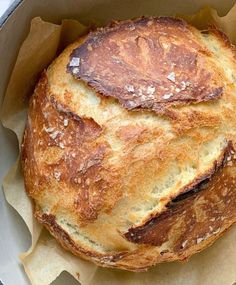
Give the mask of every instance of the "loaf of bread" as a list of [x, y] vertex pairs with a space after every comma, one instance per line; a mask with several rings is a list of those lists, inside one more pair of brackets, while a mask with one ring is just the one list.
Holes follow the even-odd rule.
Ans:
[[236, 220], [236, 51], [224, 34], [215, 27], [200, 31], [181, 20], [167, 17], [158, 17], [115, 22], [108, 26], [89, 33], [70, 46], [44, 71], [31, 99], [22, 147], [22, 165], [26, 190], [34, 204], [35, 216], [63, 246], [74, 254], [102, 266], [118, 268], [134, 271], [142, 271], [160, 262], [186, 259], [210, 245], [226, 231]]

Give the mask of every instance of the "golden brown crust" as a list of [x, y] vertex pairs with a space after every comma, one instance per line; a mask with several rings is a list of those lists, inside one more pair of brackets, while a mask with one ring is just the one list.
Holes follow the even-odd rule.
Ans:
[[[42, 223], [61, 244], [64, 248], [86, 259], [90, 260], [90, 258], [100, 259], [105, 261], [107, 257], [110, 263], [111, 262], [116, 262], [126, 255], [127, 255], [127, 252], [125, 252], [114, 254], [100, 254], [95, 251], [88, 251], [83, 248], [78, 246], [73, 240], [68, 233], [64, 230], [57, 224], [55, 216], [50, 214], [49, 215], [45, 214], [41, 216], [36, 210], [35, 215], [35, 216], [40, 223]], [[101, 265], [98, 261], [97, 264]]]
[[[201, 181], [192, 189], [180, 194], [166, 205], [166, 210], [159, 215], [148, 220], [144, 225], [134, 228], [130, 228], [128, 232], [124, 235], [129, 241], [142, 244], [150, 244], [156, 246], [160, 246], [171, 238], [171, 236], [175, 236], [173, 251], [178, 253], [184, 249], [190, 248], [196, 242], [195, 238], [198, 234], [200, 241], [207, 239], [210, 235], [218, 233], [225, 222], [230, 223], [236, 219], [236, 215], [234, 209], [236, 202], [236, 198], [235, 191], [236, 181], [229, 176], [227, 166], [223, 170], [225, 163], [236, 165], [234, 155], [235, 153], [230, 142], [224, 152], [224, 157], [222, 163], [215, 168], [215, 172], [210, 176]], [[176, 228], [180, 235], [173, 233], [173, 228]], [[177, 220], [181, 221], [181, 229], [177, 223]], [[216, 198], [219, 203], [212, 203]], [[199, 206], [197, 201], [202, 201]], [[205, 216], [199, 218], [199, 214]]]
[[[141, 227], [129, 230], [124, 236], [130, 241], [142, 245], [138, 250], [131, 252], [110, 253], [102, 255], [96, 252], [87, 251], [77, 245], [68, 234], [58, 225], [54, 216], [45, 214], [41, 215], [36, 211], [36, 218], [48, 228], [51, 233], [56, 237], [65, 248], [86, 259], [92, 259], [96, 264], [104, 266], [121, 268], [133, 271], [145, 271], [150, 265], [150, 259], [145, 256], [150, 249], [149, 245], [160, 247], [159, 253], [151, 263], [153, 265], [158, 262], [181, 260], [188, 258], [197, 251], [201, 251], [221, 235], [229, 227], [236, 221], [236, 215], [235, 211], [236, 199], [235, 191], [236, 181], [232, 174], [234, 175], [236, 171], [236, 162], [235, 153], [230, 142], [225, 152], [224, 160], [221, 166], [213, 176], [205, 181], [189, 192], [187, 196], [180, 196], [167, 205], [167, 210]], [[142, 266], [131, 267], [130, 259], [134, 262], [142, 256]], [[161, 249], [161, 246], [168, 241], [168, 249]], [[149, 247], [141, 247], [146, 244]]]
[[[185, 89], [178, 93], [184, 100], [184, 104], [174, 107], [170, 104], [164, 106], [166, 116], [159, 116], [159, 109], [151, 112], [152, 107], [145, 109], [145, 95], [144, 105], [138, 107], [139, 112], [129, 111], [113, 98], [115, 94], [102, 95], [86, 85], [87, 80], [77, 80], [67, 71], [67, 65], [74, 50], [84, 47], [94, 34], [85, 37], [67, 48], [43, 74], [36, 88], [30, 103], [29, 113], [22, 146], [22, 162], [26, 191], [33, 199], [35, 206], [35, 216], [67, 250], [99, 265], [135, 271], [142, 271], [159, 262], [185, 259], [208, 246], [235, 222], [236, 191], [234, 191], [236, 172], [234, 151], [236, 140], [235, 123], [236, 91], [233, 73], [236, 74], [234, 49], [219, 31], [212, 30], [203, 34], [179, 20], [161, 19], [144, 19], [115, 24], [96, 33], [102, 37], [103, 49], [111, 47], [108, 40], [116, 38], [120, 41], [128, 32], [129, 38], [136, 33], [152, 37], [159, 33], [154, 26], [158, 27], [173, 40], [183, 44], [183, 55], [190, 51], [197, 52], [197, 58], [206, 64], [198, 66], [211, 74], [211, 80], [201, 83], [204, 77], [195, 76], [194, 81], [205, 86], [204, 93], [198, 93], [198, 104], [188, 104], [185, 100]], [[217, 100], [204, 100], [217, 85], [225, 90]], [[191, 75], [191, 70], [180, 65], [176, 67], [183, 76]], [[211, 179], [201, 191], [193, 192], [197, 185], [207, 179]], [[229, 152], [234, 159], [222, 168], [224, 158], [229, 156]], [[153, 66], [141, 73], [139, 79], [152, 70]], [[168, 65], [180, 58], [177, 51], [176, 58], [171, 58]], [[147, 51], [146, 47], [139, 56], [143, 60]], [[168, 78], [168, 88], [175, 84]], [[184, 30], [186, 35], [180, 38]], [[89, 45], [89, 52], [94, 52]], [[144, 71], [142, 63], [139, 67]], [[186, 42], [186, 38], [192, 42]]]
[[[33, 189], [45, 184], [49, 187], [56, 181], [67, 185], [68, 190], [78, 192], [74, 194], [73, 208], [83, 222], [90, 221], [96, 219], [101, 207], [105, 211], [110, 209], [111, 205], [108, 199], [106, 201], [106, 189], [113, 186], [111, 178], [108, 174], [108, 170], [104, 169], [102, 162], [104, 157], [109, 151], [109, 145], [101, 138], [102, 128], [91, 118], [84, 118], [80, 117], [69, 110], [63, 105], [56, 102], [53, 96], [47, 97], [48, 87], [46, 74], [44, 73], [41, 78], [30, 104], [29, 118], [24, 137], [22, 148], [22, 158], [24, 171], [30, 179], [26, 179], [26, 189], [30, 195], [34, 195]], [[40, 165], [40, 171], [37, 167], [36, 158], [33, 154], [44, 153], [50, 148], [51, 152]], [[50, 155], [55, 155], [59, 158], [49, 163], [47, 161], [51, 159]]]
[[[224, 167], [225, 164], [228, 157], [231, 157], [230, 151], [235, 152], [232, 146], [232, 142], [230, 141], [222, 151], [220, 155], [214, 162], [213, 166], [207, 170], [204, 174], [197, 176], [191, 183], [187, 184], [182, 188], [179, 189], [177, 193], [170, 194], [160, 200], [164, 200], [165, 206], [162, 210], [162, 212], [152, 213], [144, 219], [142, 224], [140, 224], [136, 227], [131, 227], [128, 231], [124, 236], [130, 240], [134, 239], [133, 243], [136, 235], [135, 232], [141, 230], [147, 226], [148, 228], [149, 223], [153, 224], [153, 221], [171, 208], [172, 203], [183, 199], [183, 197], [190, 196], [195, 193], [201, 190], [202, 185], [208, 182], [209, 180], [214, 179], [220, 168]], [[140, 236], [138, 233], [139, 238], [140, 240]]]
[[81, 46], [73, 50], [70, 58], [71, 60], [67, 67], [69, 72], [76, 78], [84, 80], [97, 91], [106, 96], [111, 96], [117, 98], [124, 107], [128, 109], [149, 109], [158, 112], [162, 112], [166, 107], [174, 105], [182, 105], [190, 103], [197, 103], [214, 99], [219, 98], [223, 91], [223, 86], [218, 80], [217, 69], [209, 71], [206, 66], [210, 64], [210, 60], [211, 54], [200, 44], [191, 27], [181, 20], [165, 17], [158, 18], [143, 18], [133, 21], [119, 22], [109, 27], [101, 29], [89, 35]]

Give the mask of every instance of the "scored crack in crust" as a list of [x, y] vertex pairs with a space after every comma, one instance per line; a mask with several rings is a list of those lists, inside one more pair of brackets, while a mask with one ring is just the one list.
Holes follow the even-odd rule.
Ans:
[[[160, 246], [171, 238], [169, 236], [169, 232], [175, 238], [174, 245], [174, 250], [180, 250], [184, 248], [192, 246], [194, 242], [200, 243], [202, 240], [207, 239], [210, 235], [215, 234], [220, 231], [225, 219], [230, 218], [236, 219], [233, 209], [236, 199], [234, 192], [236, 180], [230, 181], [222, 169], [228, 163], [235, 165], [234, 158], [235, 153], [232, 147], [231, 143], [229, 143], [223, 155], [221, 164], [216, 167], [214, 173], [209, 177], [198, 183], [194, 188], [179, 195], [166, 205], [166, 209], [159, 215], [150, 219], [150, 220], [143, 225], [135, 228], [130, 228], [125, 237], [132, 242], [143, 244], [148, 244]], [[209, 220], [208, 224], [198, 221], [199, 215], [202, 215], [201, 210], [204, 211], [204, 220], [208, 219]], [[228, 205], [220, 215], [219, 214], [218, 208], [223, 205]], [[196, 199], [201, 204], [199, 208], [192, 202]], [[217, 204], [211, 202], [211, 200], [217, 197], [218, 196], [219, 200]], [[198, 236], [197, 240], [191, 240], [191, 236]], [[176, 241], [180, 232], [181, 240]], [[222, 185], [226, 188], [222, 192]], [[190, 236], [189, 231], [194, 231]], [[218, 183], [215, 183], [216, 179]]]
[[210, 245], [236, 221], [236, 192], [235, 115], [233, 110], [236, 106], [235, 51], [225, 35], [215, 28], [201, 32], [179, 19], [163, 18], [145, 18], [117, 23], [89, 34], [68, 47], [49, 67], [42, 75], [30, 101], [28, 119], [23, 139], [21, 157], [26, 190], [34, 203], [36, 217], [64, 247], [73, 253], [102, 266], [119, 268], [135, 271], [142, 271], [159, 262], [185, 259]]

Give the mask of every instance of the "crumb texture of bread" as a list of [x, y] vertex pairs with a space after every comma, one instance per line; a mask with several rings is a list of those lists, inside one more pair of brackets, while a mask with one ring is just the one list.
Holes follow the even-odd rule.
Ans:
[[102, 266], [118, 268], [134, 271], [142, 271], [160, 262], [186, 259], [210, 245], [236, 222], [236, 115], [236, 51], [225, 35], [214, 27], [202, 32], [178, 19], [161, 17], [157, 18], [147, 18], [118, 22], [90, 33], [66, 48], [41, 76], [30, 102], [28, 117], [21, 149], [21, 157], [26, 191], [35, 204], [35, 216], [63, 246], [74, 254]]

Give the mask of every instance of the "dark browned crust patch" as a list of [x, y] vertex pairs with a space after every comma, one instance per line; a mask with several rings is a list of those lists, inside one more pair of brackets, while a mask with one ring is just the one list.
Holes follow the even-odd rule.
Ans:
[[[236, 221], [236, 214], [234, 210], [236, 205], [236, 193], [235, 195], [236, 180], [230, 171], [235, 171], [236, 167], [235, 152], [232, 147], [231, 143], [229, 143], [224, 155], [224, 158], [221, 165], [211, 177], [201, 182], [191, 190], [180, 195], [173, 199], [166, 207], [166, 211], [148, 221], [147, 223], [139, 227], [134, 228], [130, 228], [128, 232], [124, 234], [125, 238], [133, 243], [161, 246], [166, 242], [170, 243], [168, 247], [172, 248], [172, 251], [179, 254], [192, 246], [203, 242], [212, 236], [216, 235], [227, 225], [229, 226]], [[175, 236], [174, 240], [170, 238]]]
[[128, 21], [118, 22], [111, 26], [90, 33], [86, 39], [78, 48], [74, 49], [70, 57], [70, 61], [67, 66], [67, 70], [77, 79], [81, 79], [86, 82], [98, 92], [106, 96], [111, 96], [117, 98], [123, 106], [129, 110], [134, 109], [146, 109], [153, 110], [158, 113], [163, 113], [167, 107], [175, 105], [182, 105], [201, 102], [219, 98], [223, 91], [223, 87], [217, 80], [217, 72], [209, 64], [208, 58], [212, 55], [204, 46], [200, 44], [197, 38], [194, 34], [195, 29], [182, 20], [165, 17], [157, 18], [143, 18], [132, 21]]

